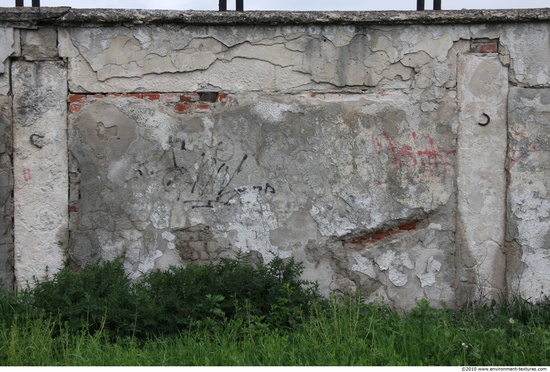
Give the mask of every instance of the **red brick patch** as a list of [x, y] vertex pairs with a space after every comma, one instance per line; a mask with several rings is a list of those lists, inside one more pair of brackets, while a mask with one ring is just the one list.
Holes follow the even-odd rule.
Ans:
[[499, 39], [479, 38], [481, 39], [470, 39], [470, 52], [475, 53], [499, 53]]
[[70, 103], [76, 102], [80, 102], [85, 100], [86, 99], [86, 95], [84, 94], [70, 94], [68, 98], [68, 102], [72, 102]]
[[359, 245], [363, 245], [377, 242], [388, 237], [399, 234], [405, 231], [409, 231], [417, 229], [417, 221], [398, 224], [400, 225], [397, 228], [390, 230], [379, 231], [361, 235], [349, 239], [349, 243]]
[[161, 96], [159, 93], [144, 93], [143, 95], [143, 99], [152, 100], [159, 100]]
[[180, 95], [180, 102], [195, 102], [199, 100], [199, 95], [195, 93], [190, 93], [192, 94], [184, 94]]
[[149, 101], [156, 101], [168, 108], [172, 109], [177, 113], [202, 112], [210, 111], [217, 103], [226, 100], [229, 94], [225, 93], [220, 93], [212, 92], [207, 94], [190, 92], [191, 93], [117, 93], [95, 94], [69, 94], [67, 100], [69, 104], [69, 112], [76, 113], [80, 111], [87, 102], [91, 102], [99, 99], [110, 98], [132, 98], [143, 99]]
[[497, 53], [498, 51], [498, 44], [496, 43], [490, 43], [488, 44], [480, 45], [479, 50], [480, 53]]
[[82, 109], [83, 105], [82, 103], [71, 103], [69, 106], [69, 112], [74, 113], [78, 112]]
[[196, 109], [200, 111], [206, 111], [210, 110], [210, 105], [208, 104], [204, 104], [205, 103], [201, 104], [197, 104], [196, 106]]
[[180, 102], [180, 95], [175, 93], [165, 93], [167, 94], [163, 94], [164, 100], [165, 102], [169, 103], [169, 102], [173, 103], [176, 102]]
[[188, 103], [176, 103], [174, 106], [174, 111], [176, 111], [178, 113], [183, 113], [190, 112], [191, 108], [191, 105]]

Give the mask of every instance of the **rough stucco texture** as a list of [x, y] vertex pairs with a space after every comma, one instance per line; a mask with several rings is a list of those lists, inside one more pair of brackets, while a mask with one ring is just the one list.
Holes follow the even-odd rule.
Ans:
[[546, 89], [523, 89], [513, 88], [509, 97], [509, 106], [510, 112], [508, 133], [510, 144], [508, 148], [509, 161], [507, 166], [510, 176], [508, 198], [509, 265], [510, 289], [517, 293], [522, 293], [528, 298], [539, 299], [547, 295], [550, 287], [550, 279], [548, 275], [550, 239], [550, 203], [548, 194], [550, 186], [550, 91]]
[[[357, 280], [368, 286], [388, 280], [396, 287], [389, 296], [397, 296], [411, 286], [446, 300], [451, 298], [452, 259], [454, 251], [452, 209], [442, 213], [452, 203], [455, 189], [455, 107], [452, 93], [435, 103], [436, 111], [424, 113], [411, 95], [394, 92], [384, 94], [262, 95], [230, 94], [221, 102], [189, 105], [209, 107], [203, 112], [178, 114], [167, 109], [161, 100], [138, 99], [134, 97], [93, 99], [70, 120], [70, 150], [73, 157], [72, 168], [79, 173], [79, 219], [72, 234], [76, 246], [88, 252], [79, 259], [110, 259], [123, 254], [135, 277], [156, 268], [193, 261], [207, 261], [219, 254], [256, 251], [267, 261], [275, 254], [305, 260], [315, 278], [324, 281], [327, 291], [338, 276], [357, 275]], [[210, 238], [193, 244], [180, 239], [180, 234], [203, 225]], [[389, 241], [375, 236], [382, 231], [388, 232]], [[322, 272], [313, 270], [321, 262], [327, 266]]]
[[13, 171], [11, 161], [12, 150], [11, 115], [11, 98], [4, 96], [0, 96], [0, 209], [0, 284], [7, 288], [11, 287], [13, 279], [13, 228], [12, 224], [13, 216], [13, 203], [12, 199], [13, 181]]
[[[56, 101], [41, 113], [41, 118], [56, 117], [46, 123], [33, 124], [31, 107], [27, 118], [14, 118], [15, 210], [28, 210], [28, 230], [15, 230], [16, 263], [30, 274], [40, 272], [39, 263], [60, 263], [67, 254], [75, 267], [123, 256], [126, 271], [135, 280], [152, 270], [191, 263], [205, 263], [240, 252], [268, 262], [273, 256], [292, 257], [304, 264], [306, 278], [318, 282], [323, 293], [359, 289], [371, 300], [380, 300], [406, 310], [425, 298], [435, 305], [457, 306], [467, 301], [494, 298], [505, 290], [533, 298], [550, 293], [546, 250], [549, 244], [547, 150], [550, 75], [548, 62], [548, 22], [425, 24], [257, 24], [148, 24], [136, 19], [136, 25], [47, 25], [33, 29], [4, 28], [0, 54], [5, 73], [0, 73], [0, 93], [9, 72], [15, 88], [31, 97], [40, 93]], [[49, 191], [57, 200], [50, 206], [57, 219], [49, 225], [30, 209]], [[33, 241], [32, 226], [50, 231], [46, 249], [31, 251], [16, 242]], [[14, 116], [25, 116], [25, 97], [14, 90]], [[54, 69], [48, 74], [20, 80], [38, 67]], [[51, 138], [53, 142], [33, 143], [33, 134]], [[68, 152], [68, 165], [53, 156]], [[45, 124], [60, 135], [46, 135]], [[54, 248], [60, 238], [68, 249]], [[42, 78], [41, 90], [30, 88]], [[29, 178], [24, 169], [32, 169], [32, 186]], [[61, 180], [59, 186], [51, 187], [53, 178]], [[35, 179], [35, 168], [46, 173]], [[9, 69], [11, 55], [19, 57]]]

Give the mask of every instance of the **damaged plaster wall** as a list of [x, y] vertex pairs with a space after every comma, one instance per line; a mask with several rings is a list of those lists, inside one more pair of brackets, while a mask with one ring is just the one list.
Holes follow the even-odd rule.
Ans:
[[0, 208], [1, 212], [0, 217], [0, 284], [5, 288], [12, 288], [13, 284], [13, 268], [14, 264], [13, 239], [13, 202], [12, 197], [13, 192], [12, 141], [12, 111], [11, 98], [9, 95], [9, 70], [10, 66], [9, 57], [14, 54], [15, 50], [14, 30], [11, 28], [0, 28]]
[[[292, 257], [304, 264], [306, 278], [317, 281], [324, 294], [360, 289], [369, 300], [387, 302], [398, 308], [412, 308], [421, 298], [435, 305], [457, 306], [469, 300], [496, 298], [501, 292], [513, 291], [537, 299], [550, 291], [550, 278], [545, 270], [549, 236], [546, 173], [549, 23], [539, 12], [238, 13], [83, 11], [53, 8], [41, 27], [30, 29], [6, 15], [2, 32], [13, 37], [0, 48], [4, 66], [11, 66], [11, 88], [7, 79], [6, 98], [13, 91], [14, 132], [29, 128], [21, 136], [15, 135], [15, 278], [20, 286], [42, 274], [45, 265], [54, 270], [67, 258], [76, 267], [123, 255], [126, 270], [134, 280], [156, 268], [210, 262], [240, 251], [267, 262], [274, 256]], [[22, 230], [18, 230], [18, 211], [39, 207], [37, 200], [48, 199], [49, 218], [36, 217]], [[51, 100], [45, 109], [26, 110], [27, 94], [41, 95]], [[25, 239], [49, 236], [31, 249]], [[18, 176], [26, 187], [35, 182], [36, 190], [18, 188]], [[49, 122], [43, 129], [33, 115]], [[0, 90], [9, 67], [0, 74]], [[523, 22], [509, 23], [506, 16]]]

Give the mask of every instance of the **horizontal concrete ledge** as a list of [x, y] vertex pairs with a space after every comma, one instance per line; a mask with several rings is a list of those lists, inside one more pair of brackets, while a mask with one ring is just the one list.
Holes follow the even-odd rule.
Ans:
[[16, 27], [29, 27], [41, 25], [76, 26], [82, 27], [87, 25], [154, 24], [220, 25], [267, 25], [340, 24], [371, 24], [375, 25], [388, 24], [460, 24], [526, 22], [548, 22], [550, 18], [550, 8], [532, 9], [486, 10], [406, 11], [328, 11], [324, 12], [304, 11], [250, 11], [242, 12], [145, 10], [123, 9], [73, 9], [69, 7], [43, 7], [39, 8], [23, 7], [0, 8], [0, 25]]

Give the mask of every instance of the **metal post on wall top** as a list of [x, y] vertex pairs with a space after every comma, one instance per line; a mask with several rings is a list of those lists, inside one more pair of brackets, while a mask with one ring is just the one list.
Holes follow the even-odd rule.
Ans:
[[[227, 11], [227, 0], [219, 0], [219, 11]], [[236, 11], [244, 11], [244, 0], [236, 0]]]
[[[417, 0], [417, 11], [421, 11], [425, 10], [425, 0]], [[433, 10], [441, 10], [441, 0], [434, 0], [433, 5]]]
[[[23, 7], [24, 5], [24, 0], [15, 0], [15, 6], [18, 7]], [[40, 0], [32, 0], [32, 7], [40, 7]]]

